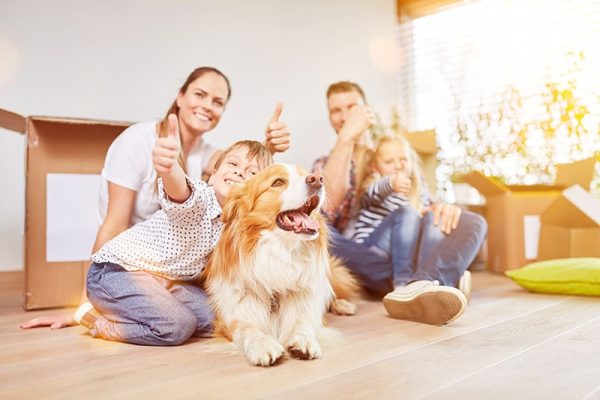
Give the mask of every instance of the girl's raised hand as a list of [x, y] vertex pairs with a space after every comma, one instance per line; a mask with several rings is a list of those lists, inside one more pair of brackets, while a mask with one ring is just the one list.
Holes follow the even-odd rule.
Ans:
[[409, 195], [412, 185], [412, 183], [410, 179], [404, 171], [399, 171], [390, 177], [390, 184], [393, 190], [397, 193], [407, 196]]

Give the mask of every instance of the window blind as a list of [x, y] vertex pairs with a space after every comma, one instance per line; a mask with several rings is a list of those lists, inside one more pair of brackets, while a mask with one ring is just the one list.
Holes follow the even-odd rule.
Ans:
[[[600, 0], [479, 0], [464, 3], [418, 18], [409, 19], [399, 24], [398, 33], [401, 55], [398, 84], [400, 102], [398, 108], [402, 124], [410, 131], [436, 129], [441, 150], [439, 156], [438, 180], [442, 189], [451, 192], [450, 178], [454, 174], [474, 170], [499, 177], [508, 183], [546, 183], [552, 181], [556, 164], [589, 157], [600, 150]], [[592, 187], [597, 191], [600, 186], [597, 178]]]

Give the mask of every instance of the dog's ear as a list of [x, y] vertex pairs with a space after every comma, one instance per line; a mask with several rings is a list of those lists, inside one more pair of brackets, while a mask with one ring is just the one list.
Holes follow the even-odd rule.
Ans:
[[248, 198], [251, 197], [247, 191], [247, 183], [237, 183], [230, 191], [227, 197], [223, 210], [222, 216], [221, 218], [223, 223], [227, 223], [247, 213], [251, 210], [251, 202], [248, 208]]

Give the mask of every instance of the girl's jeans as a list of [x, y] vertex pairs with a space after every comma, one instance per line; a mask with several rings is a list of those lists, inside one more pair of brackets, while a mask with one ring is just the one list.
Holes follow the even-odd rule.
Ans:
[[160, 277], [144, 271], [128, 271], [114, 263], [93, 263], [87, 275], [87, 295], [90, 302], [101, 315], [95, 322], [94, 326], [90, 331], [92, 335], [110, 340], [143, 345], [179, 345], [192, 336], [208, 336], [212, 330], [213, 314], [204, 291], [192, 281], [175, 281]]

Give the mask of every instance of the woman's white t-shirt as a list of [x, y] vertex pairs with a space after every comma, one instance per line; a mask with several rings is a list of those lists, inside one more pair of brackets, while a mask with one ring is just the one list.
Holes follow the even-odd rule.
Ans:
[[[113, 142], [108, 150], [101, 176], [101, 183], [99, 203], [99, 221], [101, 225], [106, 216], [108, 204], [108, 182], [133, 190], [137, 192], [131, 221], [131, 225], [146, 220], [160, 208], [158, 197], [156, 191], [156, 181], [157, 175], [152, 162], [152, 152], [157, 136], [156, 129], [157, 121], [134, 124], [121, 133]], [[209, 160], [218, 149], [201, 139], [198, 144], [190, 153], [186, 161], [187, 175], [193, 178], [200, 179], [203, 171], [207, 169]]]

